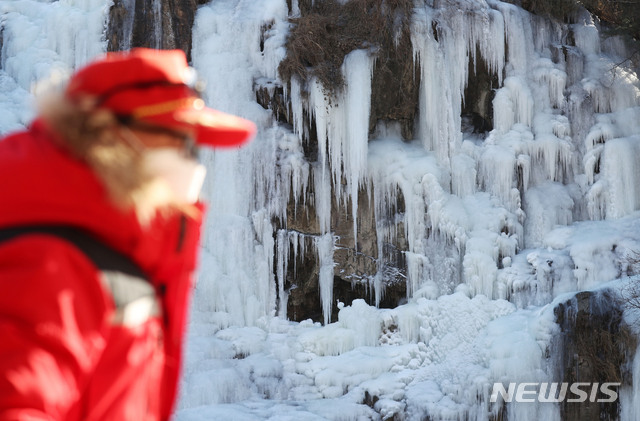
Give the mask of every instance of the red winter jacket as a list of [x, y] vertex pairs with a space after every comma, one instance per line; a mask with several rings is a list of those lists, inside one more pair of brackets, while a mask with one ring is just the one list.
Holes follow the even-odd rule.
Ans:
[[52, 225], [74, 226], [90, 233], [101, 242], [127, 256], [143, 270], [156, 292], [163, 314], [146, 316], [143, 320], [125, 322], [117, 318], [113, 295], [103, 281], [102, 274], [85, 254], [65, 239], [42, 233], [29, 233], [0, 243], [0, 420], [163, 420], [169, 418], [174, 404], [181, 361], [181, 344], [185, 328], [191, 277], [194, 268], [201, 221], [181, 216], [159, 218], [146, 228], [141, 227], [133, 213], [125, 213], [111, 206], [101, 183], [84, 163], [73, 158], [54, 142], [43, 122], [36, 121], [29, 130], [8, 137], [0, 142], [0, 229], [13, 226]]

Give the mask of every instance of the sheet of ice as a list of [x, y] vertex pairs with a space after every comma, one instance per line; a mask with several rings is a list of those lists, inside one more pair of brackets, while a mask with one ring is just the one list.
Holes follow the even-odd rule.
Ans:
[[525, 227], [527, 234], [525, 245], [528, 248], [541, 246], [545, 235], [558, 225], [566, 226], [573, 222], [573, 210], [574, 202], [566, 186], [559, 183], [549, 182], [530, 189], [526, 192], [526, 203], [525, 210], [527, 217]]
[[640, 170], [636, 159], [640, 150], [640, 134], [632, 137], [614, 139], [605, 143], [602, 160], [603, 171], [603, 177], [608, 186], [608, 198], [606, 210], [606, 214], [607, 218], [618, 218], [622, 216], [627, 215], [639, 208], [640, 202], [640, 186], [637, 181], [640, 180]]
[[60, 2], [46, 2], [31, 0], [1, 0], [0, 7], [2, 38], [2, 50], [0, 66], [0, 94], [3, 98], [3, 115], [0, 124], [0, 134], [26, 126], [34, 116], [32, 95], [37, 91], [45, 91], [63, 82], [73, 70], [105, 51], [106, 47], [103, 37], [103, 32], [107, 18], [108, 4], [105, 0], [71, 0]]
[[14, 79], [2, 70], [0, 70], [0, 104], [2, 104], [2, 111], [0, 114], [0, 134], [5, 134], [22, 129], [33, 119], [34, 115], [33, 108], [34, 110], [33, 98], [29, 92], [18, 86]]
[[633, 262], [634, 251], [640, 249], [640, 213], [636, 212], [623, 218], [607, 221], [587, 221], [575, 223], [569, 226], [558, 226], [544, 236], [539, 248], [528, 249], [524, 250], [514, 258], [510, 265], [501, 271], [498, 276], [499, 289], [505, 293], [501, 297], [507, 298], [521, 308], [525, 308], [529, 305], [542, 305], [563, 293], [594, 288], [605, 282], [636, 273], [639, 269]]

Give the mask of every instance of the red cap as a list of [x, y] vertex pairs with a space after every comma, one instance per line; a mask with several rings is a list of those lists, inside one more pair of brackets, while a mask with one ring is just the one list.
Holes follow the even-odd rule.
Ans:
[[194, 87], [195, 81], [195, 72], [187, 63], [185, 53], [180, 50], [158, 50], [142, 48], [137, 48], [130, 51], [109, 53], [79, 70], [71, 77], [66, 92], [67, 97], [73, 99], [84, 95], [97, 96], [100, 106], [111, 110], [119, 116], [167, 128], [187, 127], [196, 129], [196, 142], [203, 145], [220, 146], [238, 146], [252, 138], [256, 131], [256, 125], [248, 120], [206, 107]]

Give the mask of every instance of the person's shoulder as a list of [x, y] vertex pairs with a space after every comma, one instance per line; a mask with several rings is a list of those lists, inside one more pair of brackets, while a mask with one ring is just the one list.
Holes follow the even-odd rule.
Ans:
[[0, 158], [11, 159], [16, 156], [20, 156], [31, 149], [35, 149], [34, 143], [36, 143], [38, 138], [43, 137], [42, 123], [38, 120], [36, 120], [27, 127], [19, 130], [12, 131], [0, 137]]
[[33, 138], [34, 134], [31, 128], [24, 128], [19, 130], [14, 130], [5, 134], [0, 137], [0, 148], [5, 149], [11, 148], [15, 148], [16, 144], [26, 138]]
[[20, 291], [30, 291], [35, 295], [40, 295], [43, 300], [48, 296], [54, 297], [65, 291], [90, 302], [103, 312], [108, 302], [102, 286], [99, 270], [87, 256], [73, 244], [56, 236], [37, 232], [18, 236], [6, 241], [0, 241], [0, 285], [7, 291], [11, 290], [14, 294], [8, 295], [19, 295]]
[[8, 134], [0, 140], [0, 167], [4, 166], [10, 172], [18, 171], [22, 168], [29, 168], [33, 165], [40, 166], [46, 166], [51, 162], [57, 162], [58, 157], [66, 157], [68, 155], [55, 139], [52, 131], [46, 127], [45, 123], [38, 119], [34, 121], [25, 129]]

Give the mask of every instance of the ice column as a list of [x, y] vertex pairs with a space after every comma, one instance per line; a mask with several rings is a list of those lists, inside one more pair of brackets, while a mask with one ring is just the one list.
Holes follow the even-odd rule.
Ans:
[[624, 138], [613, 139], [605, 143], [603, 160], [604, 176], [607, 183], [609, 199], [607, 203], [606, 216], [609, 219], [618, 218], [627, 215], [640, 208], [640, 167], [637, 162], [640, 151], [640, 136]]
[[502, 74], [505, 62], [504, 35], [504, 22], [500, 12], [468, 2], [456, 2], [459, 9], [458, 13], [450, 13], [449, 9], [433, 9], [429, 7], [416, 10], [411, 31], [411, 36], [414, 52], [414, 59], [418, 61], [421, 71], [419, 135], [426, 149], [434, 151], [441, 162], [448, 162], [452, 155], [452, 150], [458, 148], [462, 139], [461, 128], [461, 115], [464, 91], [468, 81], [469, 61], [475, 67], [477, 60], [476, 51], [480, 52], [487, 64], [489, 72], [497, 75], [498, 83], [502, 83]]
[[319, 283], [324, 322], [325, 326], [329, 323], [331, 315], [333, 300], [334, 263], [333, 256], [335, 243], [335, 239], [331, 233], [328, 233], [315, 238], [315, 244], [318, 255], [319, 263]]
[[371, 87], [374, 59], [366, 50], [356, 50], [345, 57], [343, 71], [345, 75], [346, 89], [344, 100], [346, 117], [346, 136], [342, 144], [342, 152], [343, 162], [352, 209], [354, 246], [357, 250], [358, 192], [366, 174], [369, 131], [369, 119], [371, 107]]
[[[421, 81], [419, 97], [420, 110], [419, 121], [419, 135], [425, 148], [435, 152], [439, 160], [447, 160], [449, 156], [449, 149], [459, 130], [460, 124], [456, 124], [460, 118], [461, 100], [459, 73], [461, 68], [467, 69], [467, 66], [459, 66], [454, 63], [450, 63], [438, 41], [434, 36], [434, 29], [433, 10], [428, 8], [418, 10], [414, 16], [414, 22], [411, 35], [415, 58], [421, 70]], [[461, 60], [460, 53], [465, 57], [466, 46], [461, 34], [453, 39], [459, 41], [448, 50], [458, 54], [455, 59]], [[445, 73], [441, 69], [448, 69]]]
[[[278, 294], [279, 304], [277, 313], [279, 317], [286, 319], [287, 311], [288, 294], [285, 290], [285, 286], [286, 278], [289, 262], [293, 260], [294, 265], [293, 272], [295, 277], [296, 273], [297, 256], [303, 256], [305, 252], [305, 243], [308, 237], [296, 231], [290, 231], [282, 229], [277, 232], [276, 249], [277, 254], [276, 259], [276, 272], [278, 287]], [[294, 251], [291, 259], [290, 250]]]
[[153, 0], [152, 7], [152, 13], [154, 21], [154, 43], [153, 48], [161, 48], [163, 35], [162, 31], [163, 27], [162, 16], [162, 0]]

